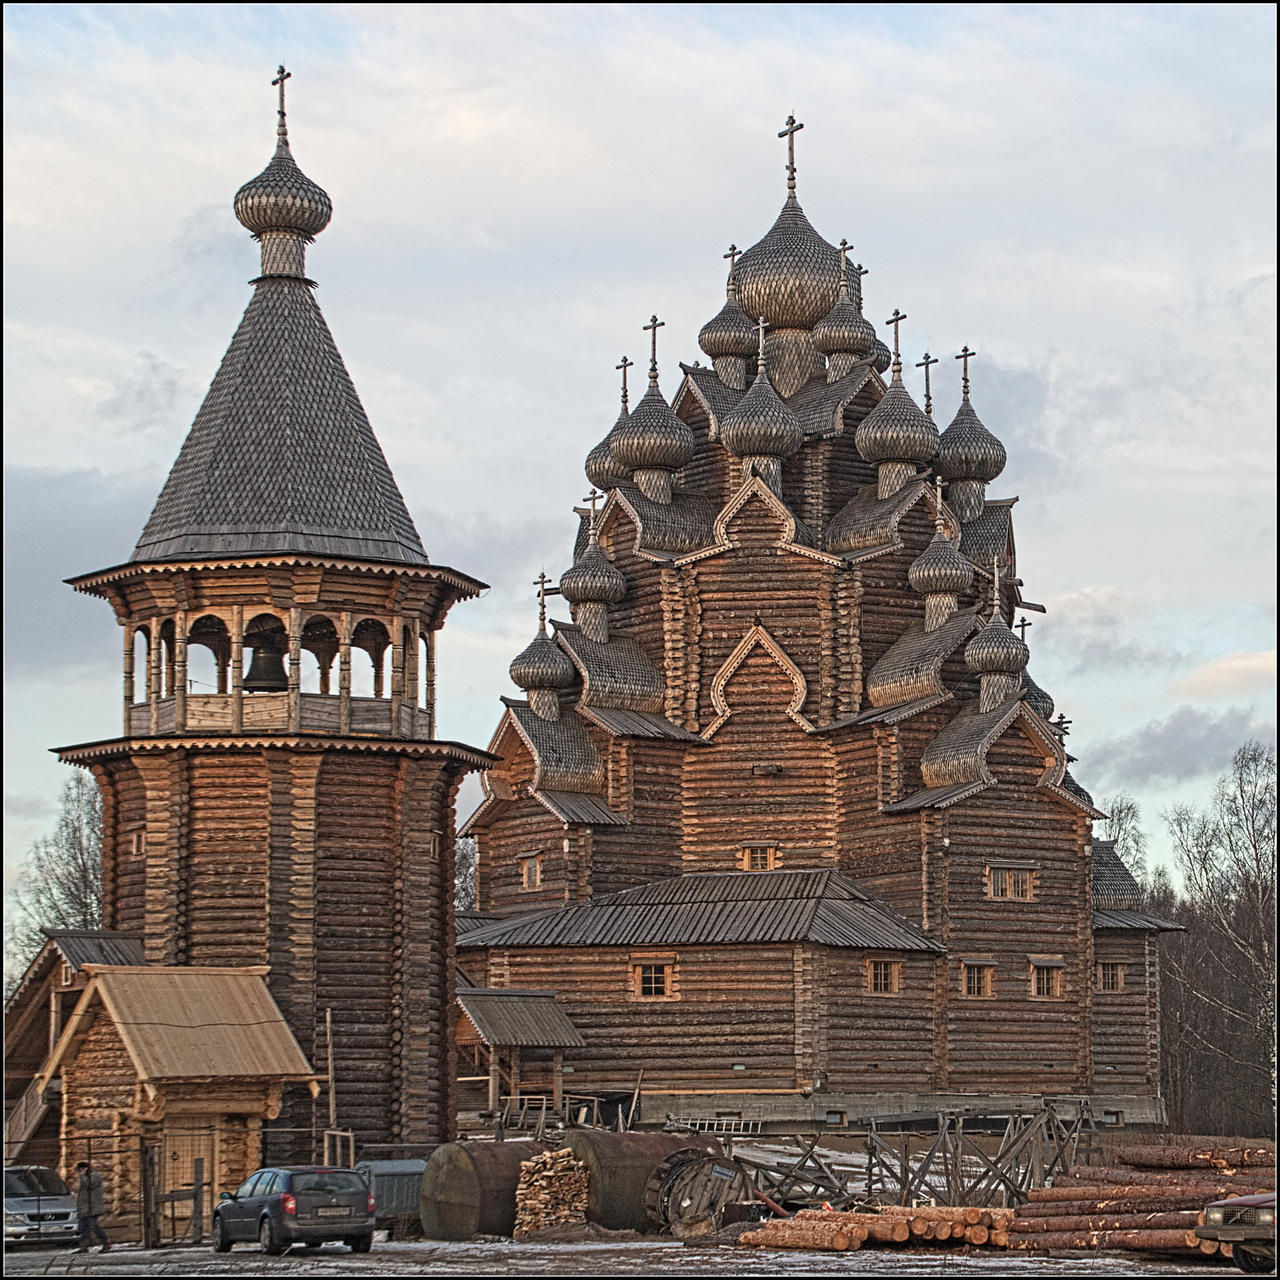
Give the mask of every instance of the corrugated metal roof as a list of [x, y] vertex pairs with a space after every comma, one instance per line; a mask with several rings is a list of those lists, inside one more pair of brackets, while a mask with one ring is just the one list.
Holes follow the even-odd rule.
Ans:
[[1121, 929], [1151, 931], [1185, 931], [1184, 926], [1152, 916], [1129, 910], [1106, 909], [1093, 911], [1093, 929], [1098, 930]]
[[141, 966], [146, 963], [141, 933], [100, 930], [42, 929], [43, 933], [52, 941], [66, 962], [77, 972], [86, 964], [125, 966]]
[[582, 1047], [585, 1042], [566, 1014], [555, 1002], [555, 992], [517, 989], [471, 989], [457, 993], [457, 1002], [486, 1045], [509, 1047]]
[[460, 937], [458, 947], [529, 946], [611, 946], [782, 943], [809, 941], [840, 947], [927, 951], [945, 949], [837, 871], [807, 870], [686, 875], [655, 882], [579, 904], [498, 922]]
[[257, 1078], [280, 1080], [309, 1080], [316, 1077], [263, 981], [266, 968], [147, 967], [89, 967], [90, 981], [45, 1072], [51, 1076], [99, 1001], [115, 1024], [141, 1080]]

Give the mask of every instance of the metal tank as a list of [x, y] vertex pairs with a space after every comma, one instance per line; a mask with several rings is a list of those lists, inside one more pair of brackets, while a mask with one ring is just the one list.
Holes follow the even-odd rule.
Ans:
[[652, 1230], [645, 1208], [646, 1185], [656, 1167], [676, 1151], [694, 1147], [715, 1155], [723, 1155], [720, 1142], [705, 1135], [654, 1133], [617, 1133], [599, 1130], [571, 1130], [566, 1134], [563, 1145], [573, 1151], [575, 1158], [587, 1166], [589, 1174], [588, 1220], [608, 1229]]
[[547, 1150], [545, 1144], [529, 1141], [469, 1141], [441, 1145], [429, 1158], [421, 1178], [419, 1209], [424, 1236], [431, 1239], [462, 1241], [478, 1234], [511, 1236], [515, 1222], [515, 1193], [520, 1174], [520, 1164]]

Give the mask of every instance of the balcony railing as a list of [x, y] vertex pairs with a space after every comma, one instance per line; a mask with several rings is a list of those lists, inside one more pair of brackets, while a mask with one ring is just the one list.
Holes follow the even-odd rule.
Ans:
[[291, 729], [290, 703], [295, 695], [284, 693], [221, 694], [190, 694], [184, 699], [185, 707], [180, 709], [176, 697], [165, 697], [156, 702], [154, 720], [151, 703], [136, 703], [128, 709], [128, 734], [141, 737], [186, 733], [236, 733], [236, 703], [240, 709], [239, 733], [296, 732], [427, 740], [430, 736], [430, 715], [427, 709], [414, 707], [385, 698], [349, 697], [346, 701], [349, 723], [343, 728], [343, 700], [341, 696], [306, 693], [297, 694], [298, 706], [295, 730]]

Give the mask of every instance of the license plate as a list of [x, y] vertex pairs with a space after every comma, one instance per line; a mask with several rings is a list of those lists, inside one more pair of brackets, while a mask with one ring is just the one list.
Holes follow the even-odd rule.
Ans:
[[351, 1215], [351, 1208], [344, 1206], [335, 1206], [333, 1207], [321, 1207], [316, 1210], [318, 1216], [330, 1217], [347, 1216]]

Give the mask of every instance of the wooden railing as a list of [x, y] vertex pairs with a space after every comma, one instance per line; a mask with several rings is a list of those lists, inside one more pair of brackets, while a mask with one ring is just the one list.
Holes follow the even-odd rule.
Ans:
[[[6, 1119], [4, 1129], [4, 1148], [6, 1164], [17, 1162], [24, 1147], [35, 1133], [48, 1110], [50, 1105], [45, 1090], [40, 1088], [40, 1078], [36, 1075]], [[51, 1081], [50, 1093], [55, 1088]]]

